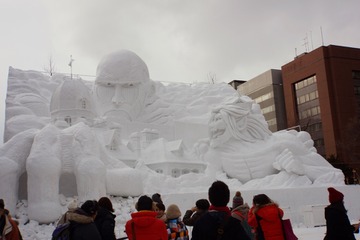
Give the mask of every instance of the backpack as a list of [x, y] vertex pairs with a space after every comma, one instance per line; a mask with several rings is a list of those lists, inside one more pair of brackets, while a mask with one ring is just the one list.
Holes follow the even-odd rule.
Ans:
[[52, 234], [52, 240], [69, 240], [71, 239], [70, 234], [71, 236], [71, 230], [72, 226], [70, 222], [66, 222], [66, 223], [61, 224], [56, 227]]

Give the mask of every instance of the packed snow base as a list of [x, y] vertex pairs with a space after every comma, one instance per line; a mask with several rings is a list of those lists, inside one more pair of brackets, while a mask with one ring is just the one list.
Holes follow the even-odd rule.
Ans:
[[10, 67], [9, 72], [6, 112], [5, 143], [0, 149], [0, 194], [5, 200], [10, 210], [14, 212], [17, 199], [28, 199], [28, 217], [41, 223], [54, 222], [61, 214], [59, 195], [78, 196], [80, 202], [90, 199], [96, 199], [107, 194], [117, 196], [136, 196], [148, 192], [176, 193], [205, 192], [212, 182], [217, 179], [224, 181], [233, 189], [293, 188], [307, 186], [344, 185], [344, 177], [341, 171], [334, 168], [317, 153], [309, 134], [305, 132], [285, 131], [271, 133], [258, 105], [248, 97], [242, 96], [227, 84], [164, 84], [150, 80], [146, 64], [133, 52], [124, 50], [110, 54], [100, 61], [95, 82], [59, 75], [47, 76], [39, 72], [18, 70]]
[[[312, 188], [285, 189], [249, 191], [245, 190], [241, 192], [245, 202], [251, 205], [252, 198], [254, 194], [265, 193], [280, 205], [285, 213], [284, 218], [290, 218], [296, 235], [298, 236], [299, 240], [316, 240], [323, 239], [326, 230], [324, 226], [325, 221], [323, 207], [329, 204], [327, 189], [320, 187], [310, 187]], [[46, 240], [51, 238], [51, 235], [56, 225], [56, 221], [49, 224], [39, 224], [37, 221], [29, 220], [27, 213], [27, 200], [18, 201], [16, 212], [13, 213], [13, 217], [19, 219], [20, 227], [24, 240]], [[116, 197], [110, 196], [115, 211], [116, 219], [116, 224], [115, 233], [118, 238], [126, 236], [124, 232], [124, 226], [127, 220], [131, 218], [130, 214], [135, 211], [135, 203], [138, 198], [128, 197]], [[344, 186], [336, 188], [345, 194], [344, 202], [348, 212], [349, 218], [352, 223], [358, 223], [360, 218], [360, 205], [358, 200], [360, 196], [360, 186]], [[164, 194], [162, 197], [166, 206], [174, 203], [179, 206], [183, 216], [186, 210], [194, 206], [196, 200], [204, 197], [207, 198], [207, 192], [199, 193], [196, 192], [187, 194]], [[71, 198], [60, 195], [61, 204], [63, 213], [67, 210], [67, 206], [73, 201], [79, 198]], [[305, 211], [309, 205], [317, 207], [322, 206], [321, 211], [317, 212], [313, 215]], [[303, 209], [299, 216], [294, 209]], [[306, 224], [316, 223], [318, 227], [308, 225]], [[360, 239], [359, 234], [355, 234], [356, 239]], [[188, 231], [191, 233], [191, 226]], [[231, 196], [235, 193], [232, 191]], [[152, 192], [147, 195], [151, 196]]]

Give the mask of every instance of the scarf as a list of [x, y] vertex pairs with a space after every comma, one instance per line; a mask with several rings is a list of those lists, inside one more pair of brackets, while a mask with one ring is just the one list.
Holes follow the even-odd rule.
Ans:
[[209, 210], [213, 210], [221, 212], [225, 212], [227, 216], [230, 216], [231, 215], [231, 211], [230, 210], [227, 206], [223, 206], [219, 207], [211, 205], [209, 208]]

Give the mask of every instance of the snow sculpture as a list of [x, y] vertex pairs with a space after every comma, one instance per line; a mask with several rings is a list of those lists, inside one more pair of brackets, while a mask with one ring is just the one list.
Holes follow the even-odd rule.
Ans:
[[[123, 50], [105, 56], [98, 66], [95, 84], [58, 75], [50, 78], [38, 72], [17, 70], [10, 67], [9, 72], [4, 144], [0, 149], [0, 196], [5, 199], [10, 211], [14, 211], [20, 192], [26, 191], [28, 202], [28, 217], [42, 223], [54, 222], [61, 214], [59, 194], [73, 190], [73, 195], [78, 195], [80, 202], [89, 199], [95, 199], [105, 194], [132, 196], [169, 189], [174, 192], [183, 189], [206, 189], [216, 179], [228, 180], [237, 190], [241, 184], [248, 188], [314, 185], [319, 184], [344, 184], [342, 173], [317, 154], [309, 133], [292, 131], [270, 132], [258, 105], [245, 96], [241, 96], [227, 84], [172, 84], [166, 85], [150, 80], [146, 64], [133, 52]], [[159, 174], [154, 171], [171, 174], [179, 178], [173, 178], [165, 174]], [[229, 100], [216, 107], [224, 99], [231, 96]]]
[[104, 117], [109, 121], [125, 123], [135, 121], [159, 124], [168, 123], [170, 116], [168, 105], [160, 101], [158, 97], [155, 93], [155, 83], [149, 77], [148, 69], [144, 61], [133, 52], [126, 50], [122, 50], [110, 54], [104, 57], [98, 65], [97, 70], [94, 90], [96, 102], [98, 105], [99, 114]]
[[321, 156], [317, 153], [310, 135], [305, 131], [298, 132], [294, 130], [286, 131], [287, 130], [272, 133], [268, 130], [266, 121], [261, 113], [259, 105], [254, 103], [249, 97], [237, 95], [229, 98], [222, 104], [213, 110], [209, 123], [210, 149], [207, 154], [207, 158], [210, 163], [213, 170], [220, 170], [225, 172], [229, 177], [238, 179], [243, 183], [247, 183], [256, 187], [256, 180], [271, 176], [275, 179], [277, 174], [285, 172], [288, 174], [288, 180], [293, 182], [295, 178], [300, 178], [305, 183], [314, 185], [331, 182], [337, 184], [344, 184], [344, 175], [340, 170], [333, 167]]

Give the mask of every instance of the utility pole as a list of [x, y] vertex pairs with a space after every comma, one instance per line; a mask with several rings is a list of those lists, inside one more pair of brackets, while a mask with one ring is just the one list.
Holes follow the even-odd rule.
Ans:
[[71, 72], [71, 81], [73, 78], [72, 65], [72, 64], [74, 60], [72, 57], [72, 55], [70, 55], [70, 61], [68, 65], [70, 66]]

